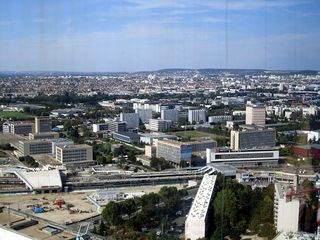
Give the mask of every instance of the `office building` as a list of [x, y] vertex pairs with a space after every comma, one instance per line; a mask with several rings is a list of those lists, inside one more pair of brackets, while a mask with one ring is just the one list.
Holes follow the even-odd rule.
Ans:
[[56, 154], [56, 147], [58, 146], [60, 147], [68, 145], [72, 145], [75, 143], [71, 140], [66, 138], [57, 138], [53, 139], [49, 139], [48, 142], [49, 140], [52, 144], [52, 155], [55, 156]]
[[177, 140], [177, 136], [173, 135], [168, 135], [161, 133], [155, 133], [151, 134], [141, 134], [140, 139], [140, 141], [146, 144], [150, 144], [151, 145], [153, 144], [155, 140], [159, 140], [166, 139]]
[[125, 122], [126, 122], [126, 125], [127, 129], [138, 129], [139, 127], [139, 117], [138, 113], [120, 113], [120, 121]]
[[59, 137], [59, 133], [53, 132], [43, 132], [41, 133], [29, 133], [29, 140], [44, 139], [50, 139], [57, 138]]
[[219, 116], [209, 116], [208, 118], [208, 122], [214, 124], [219, 123], [223, 123], [229, 121], [233, 120], [232, 119], [232, 116], [230, 115], [223, 115]]
[[128, 132], [113, 132], [112, 134], [112, 138], [115, 140], [122, 142], [128, 143], [130, 144], [136, 142], [140, 142], [140, 135], [136, 133]]
[[150, 119], [149, 122], [149, 129], [150, 131], [161, 132], [167, 132], [171, 126], [172, 125], [172, 121], [170, 120], [154, 119]]
[[206, 111], [205, 109], [202, 109], [198, 110], [188, 110], [188, 119], [189, 123], [193, 124], [194, 123], [202, 123], [206, 122]]
[[165, 109], [161, 110], [161, 119], [166, 120], [171, 120], [173, 122], [178, 122], [179, 118], [179, 111], [175, 109]]
[[247, 105], [246, 108], [246, 124], [249, 125], [253, 124], [258, 125], [265, 125], [266, 117], [266, 110], [265, 106], [255, 105]]
[[35, 120], [35, 131], [36, 133], [49, 132], [52, 130], [52, 122], [50, 118], [46, 117], [36, 117]]
[[297, 232], [299, 229], [299, 220], [300, 204], [300, 200], [297, 198], [292, 198], [286, 197], [287, 193], [292, 191], [292, 185], [285, 183], [275, 183], [274, 206], [274, 221], [276, 228], [277, 232]]
[[158, 140], [157, 145], [157, 156], [158, 158], [162, 157], [174, 165], [179, 166], [181, 162], [182, 161], [189, 162], [187, 163], [191, 164], [192, 152], [192, 146], [190, 143], [182, 142], [171, 140]]
[[57, 146], [56, 149], [56, 160], [60, 161], [63, 164], [74, 166], [83, 165], [89, 165], [94, 163], [93, 158], [93, 153], [92, 146], [91, 146], [84, 144], [81, 144], [77, 145], [71, 145]]
[[47, 140], [40, 139], [38, 140], [27, 140], [21, 141], [21, 139], [18, 143], [18, 157], [29, 156], [27, 155], [46, 154], [50, 154], [52, 151], [52, 144], [51, 142]]
[[266, 129], [264, 130], [232, 130], [230, 134], [230, 148], [233, 150], [249, 149], [253, 149], [274, 148], [276, 145], [276, 131], [272, 129]]
[[230, 151], [217, 151], [214, 149], [207, 149], [207, 157], [206, 155], [207, 160], [207, 164], [214, 163], [222, 163], [231, 165], [244, 167], [249, 166], [269, 165], [278, 164], [279, 158], [279, 150], [252, 150]]
[[211, 140], [199, 141], [182, 142], [168, 139], [158, 140], [156, 145], [157, 147], [157, 156], [162, 157], [171, 162], [175, 164], [179, 164], [182, 160], [187, 161], [190, 165], [192, 162], [192, 160], [199, 160], [199, 158], [206, 160], [206, 149], [209, 148], [211, 149], [216, 147], [217, 145], [216, 141]]
[[2, 125], [2, 129], [3, 133], [11, 133], [11, 123], [9, 122], [4, 122]]
[[116, 121], [109, 121], [108, 124], [108, 129], [111, 133], [114, 132], [123, 132], [127, 131], [127, 126], [126, 122]]
[[3, 133], [9, 133], [21, 135], [27, 135], [34, 132], [34, 123], [28, 122], [6, 122], [2, 124], [3, 129]]
[[146, 145], [145, 148], [145, 155], [150, 158], [152, 157], [156, 157], [157, 147], [155, 146]]
[[205, 174], [195, 197], [190, 210], [187, 216], [185, 223], [185, 239], [195, 240], [205, 238], [206, 236], [209, 225], [208, 226], [209, 211], [211, 203], [215, 195], [216, 175]]
[[144, 123], [148, 123], [150, 121], [148, 120], [152, 118], [152, 109], [135, 109], [135, 111], [138, 115], [140, 120]]
[[109, 124], [107, 123], [99, 123], [91, 125], [93, 126], [93, 132], [96, 133], [100, 133], [107, 132], [109, 129]]

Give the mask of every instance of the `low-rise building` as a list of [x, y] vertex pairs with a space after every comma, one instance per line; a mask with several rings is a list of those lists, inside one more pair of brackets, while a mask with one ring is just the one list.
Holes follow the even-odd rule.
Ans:
[[128, 143], [140, 142], [140, 135], [135, 133], [129, 132], [113, 132], [112, 134], [112, 138], [118, 141]]
[[154, 119], [149, 119], [149, 127], [150, 131], [161, 132], [167, 132], [171, 126], [172, 125], [172, 121], [170, 120]]
[[73, 145], [74, 143], [75, 142], [71, 140], [66, 138], [56, 138], [54, 139], [49, 139], [48, 142], [49, 140], [52, 144], [52, 155], [55, 156], [56, 154], [56, 147], [58, 146], [60, 147], [68, 145]]
[[60, 161], [63, 164], [65, 164], [69, 166], [73, 166], [90, 165], [94, 163], [92, 146], [90, 146], [86, 144], [80, 144], [78, 145], [73, 145], [57, 146], [56, 149], [56, 160]]
[[108, 123], [96, 123], [98, 124], [94, 124], [92, 125], [93, 129], [93, 132], [96, 133], [107, 132], [109, 130], [109, 126]]
[[55, 132], [43, 132], [39, 133], [29, 133], [29, 140], [44, 139], [54, 139], [59, 137], [59, 133]]
[[9, 133], [21, 135], [27, 135], [30, 133], [34, 133], [35, 129], [35, 127], [34, 123], [30, 122], [7, 122], [3, 124], [3, 132], [5, 133]]
[[181, 162], [182, 161], [189, 162], [187, 163], [191, 164], [192, 150], [192, 145], [188, 143], [170, 140], [158, 140], [157, 145], [157, 156], [158, 158], [162, 157], [171, 163], [175, 165], [179, 166]]
[[292, 147], [292, 151], [296, 156], [308, 159], [320, 159], [320, 144], [309, 144], [305, 145], [296, 145]]
[[20, 140], [18, 143], [18, 156], [21, 157], [30, 155], [43, 154], [50, 154], [52, 151], [52, 144], [50, 141], [42, 139], [37, 139], [39, 140]]
[[208, 122], [211, 123], [222, 123], [227, 121], [231, 121], [232, 120], [232, 116], [230, 115], [222, 115], [220, 116], [209, 116], [208, 118]]
[[232, 165], [245, 167], [246, 166], [270, 165], [274, 164], [278, 164], [279, 158], [279, 150], [275, 149], [263, 149], [258, 150], [254, 149], [237, 151], [220, 151], [216, 149], [207, 149], [207, 164], [214, 163], [222, 163]]
[[108, 124], [108, 129], [111, 133], [114, 132], [123, 132], [127, 131], [127, 127], [126, 122], [116, 121], [109, 121]]

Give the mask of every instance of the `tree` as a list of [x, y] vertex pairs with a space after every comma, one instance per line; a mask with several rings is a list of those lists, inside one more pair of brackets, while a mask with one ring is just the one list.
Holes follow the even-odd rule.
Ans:
[[122, 222], [122, 213], [121, 208], [119, 204], [113, 201], [109, 202], [111, 203], [108, 203], [102, 212], [102, 217], [105, 222], [109, 225], [116, 226], [121, 224]]
[[130, 220], [132, 214], [136, 212], [137, 210], [136, 201], [135, 203], [134, 199], [128, 199], [123, 202], [122, 203], [122, 204], [125, 212], [128, 216]]
[[106, 227], [103, 220], [101, 220], [99, 227], [99, 235], [100, 235], [104, 236], [105, 234]]

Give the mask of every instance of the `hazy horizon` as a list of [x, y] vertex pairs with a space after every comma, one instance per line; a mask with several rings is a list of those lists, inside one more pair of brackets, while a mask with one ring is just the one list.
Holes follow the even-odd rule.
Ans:
[[[316, 0], [174, 0], [84, 0], [72, 1], [12, 0], [0, 2], [0, 71], [69, 72], [135, 72], [177, 68], [190, 69], [255, 69], [278, 70], [320, 70], [320, 24], [320, 2]], [[228, 57], [226, 62], [226, 41], [228, 48]]]

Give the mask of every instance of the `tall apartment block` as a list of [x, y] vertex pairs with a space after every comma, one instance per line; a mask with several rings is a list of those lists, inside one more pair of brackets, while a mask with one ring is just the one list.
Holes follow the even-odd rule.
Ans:
[[246, 108], [246, 124], [249, 125], [255, 124], [256, 125], [265, 125], [266, 117], [266, 110], [265, 106], [255, 105], [247, 105]]
[[52, 122], [50, 118], [46, 117], [36, 117], [35, 120], [35, 131], [36, 133], [49, 132], [52, 130]]
[[267, 129], [263, 130], [236, 130], [238, 131], [233, 130], [231, 131], [230, 136], [230, 148], [237, 151], [243, 149], [259, 149], [274, 148], [276, 145], [276, 131], [272, 129]]
[[176, 109], [165, 109], [161, 110], [161, 119], [166, 120], [171, 120], [173, 122], [178, 122], [179, 118], [179, 111]]
[[152, 118], [152, 109], [148, 108], [150, 109], [137, 109], [136, 108], [135, 113], [137, 113], [140, 119], [143, 123], [147, 123], [150, 121], [148, 120]]
[[120, 121], [125, 122], [126, 122], [127, 126], [126, 124], [127, 129], [137, 129], [139, 126], [139, 117], [138, 113], [120, 113]]
[[206, 111], [205, 109], [202, 109], [198, 110], [188, 110], [188, 121], [192, 124], [193, 122], [198, 123], [202, 122], [206, 122]]

